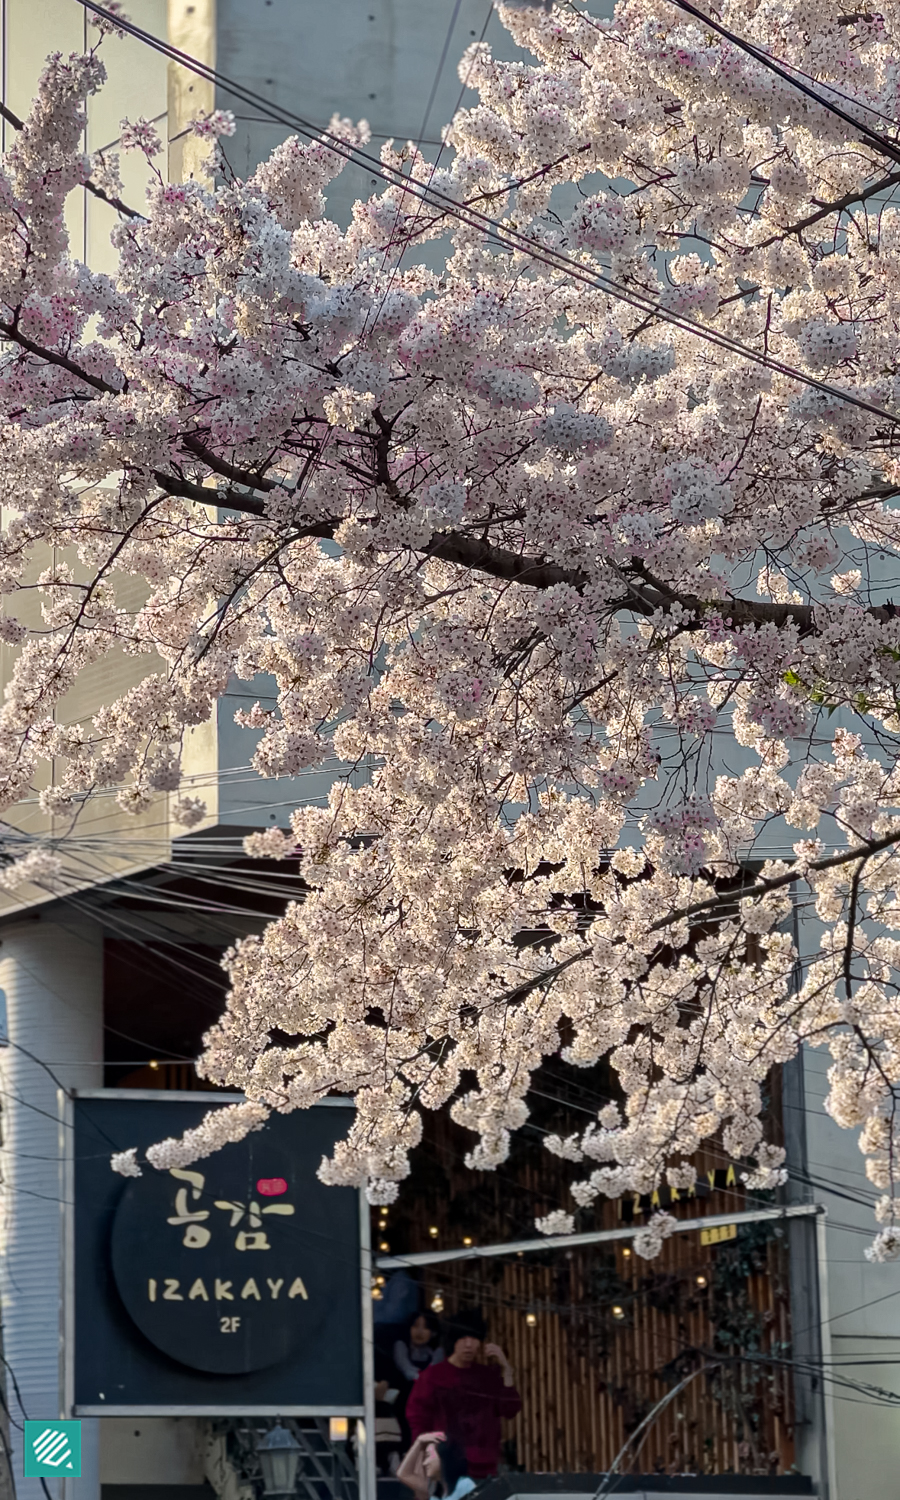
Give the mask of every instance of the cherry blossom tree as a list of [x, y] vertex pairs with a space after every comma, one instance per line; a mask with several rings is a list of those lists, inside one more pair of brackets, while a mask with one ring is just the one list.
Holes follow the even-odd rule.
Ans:
[[[531, 62], [501, 62], [478, 43], [459, 66], [478, 102], [457, 112], [436, 165], [411, 145], [382, 148], [379, 188], [343, 229], [328, 219], [323, 193], [346, 159], [371, 162], [366, 127], [337, 119], [319, 140], [289, 139], [244, 183], [227, 167], [228, 116], [197, 122], [213, 150], [216, 186], [155, 180], [139, 214], [122, 206], [114, 161], [81, 156], [83, 97], [103, 83], [99, 55], [51, 59], [0, 175], [1, 637], [19, 648], [0, 719], [0, 790], [6, 807], [28, 792], [43, 759], [56, 771], [40, 802], [62, 830], [95, 789], [114, 787], [128, 811], [169, 793], [186, 827], [205, 811], [182, 787], [181, 744], [235, 678], [274, 677], [278, 707], [242, 711], [262, 776], [287, 776], [340, 760], [327, 807], [298, 806], [290, 830], [252, 835], [250, 853], [298, 860], [309, 895], [229, 954], [230, 999], [199, 1064], [208, 1079], [244, 1090], [248, 1102], [147, 1153], [154, 1166], [180, 1165], [334, 1089], [356, 1095], [357, 1122], [321, 1175], [391, 1202], [427, 1110], [445, 1107], [475, 1134], [470, 1165], [496, 1166], [526, 1118], [530, 1075], [548, 1054], [587, 1067], [608, 1056], [620, 1094], [582, 1134], [547, 1142], [562, 1159], [587, 1162], [574, 1201], [693, 1182], [692, 1152], [716, 1135], [757, 1190], [783, 1181], [783, 1151], [762, 1137], [761, 1086], [804, 1043], [831, 1049], [829, 1113], [859, 1135], [883, 1225], [871, 1255], [900, 1254], [896, 1152], [899, 1144], [900, 619], [889, 597], [900, 535], [900, 224], [890, 196], [900, 182], [900, 2], [859, 14], [840, 0], [721, 0], [710, 18], [675, 0], [620, 0], [610, 20], [568, 3], [500, 6], [500, 18]], [[70, 256], [62, 218], [66, 195], [86, 183], [120, 206], [117, 277], [98, 276]], [[144, 680], [83, 725], [56, 721], [59, 698], [115, 647], [147, 657]], [[53, 879], [65, 832], [4, 871], [4, 881]], [[46, 544], [39, 624], [22, 624]], [[153, 130], [133, 121], [123, 144], [152, 153]], [[638, 1248], [653, 1254], [670, 1226], [660, 1215]], [[540, 1227], [569, 1228], [568, 1202]]]

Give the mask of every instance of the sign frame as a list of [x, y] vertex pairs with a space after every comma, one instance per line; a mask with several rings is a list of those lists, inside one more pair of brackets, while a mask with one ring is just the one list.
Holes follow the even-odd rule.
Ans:
[[[122, 1404], [76, 1405], [74, 1398], [75, 1384], [75, 1207], [74, 1100], [140, 1101], [222, 1105], [244, 1102], [244, 1094], [236, 1093], [143, 1089], [76, 1089], [71, 1094], [58, 1090], [61, 1209], [63, 1217], [60, 1300], [60, 1388], [63, 1394], [60, 1421], [89, 1417], [222, 1416], [352, 1417], [360, 1421], [359, 1464], [362, 1496], [375, 1496], [374, 1443], [367, 1440], [370, 1433], [374, 1438], [374, 1351], [370, 1209], [363, 1189], [359, 1193], [360, 1262], [359, 1275], [362, 1320], [363, 1404], [350, 1406], [280, 1404], [276, 1405]], [[343, 1096], [319, 1100], [312, 1108], [347, 1107], [352, 1102]]]

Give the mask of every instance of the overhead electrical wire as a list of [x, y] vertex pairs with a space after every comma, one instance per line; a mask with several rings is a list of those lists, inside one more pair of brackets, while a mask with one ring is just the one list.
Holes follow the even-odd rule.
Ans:
[[[185, 65], [204, 76], [209, 76], [228, 90], [233, 92], [241, 88], [213, 70], [207, 68], [186, 54], [181, 53], [129, 22], [122, 22], [123, 27], [144, 42], [174, 57]], [[425, 194], [424, 202], [435, 196], [429, 188], [420, 190], [419, 185], [413, 185], [402, 173], [386, 174], [381, 170], [381, 165], [364, 153], [355, 153], [360, 157], [360, 161], [368, 167], [375, 169], [384, 180], [393, 180], [395, 186], [399, 185], [406, 191], [411, 191], [421, 197]], [[276, 109], [276, 114], [269, 109], [268, 118], [275, 120], [279, 112], [284, 118], [278, 122], [296, 125], [306, 133], [311, 133], [314, 138], [318, 138], [323, 134], [302, 118]], [[716, 28], [737, 45], [742, 45], [767, 66], [771, 66], [771, 59], [766, 58], [764, 54], [757, 55], [757, 50], [750, 44], [744, 44], [740, 38], [736, 38], [732, 33], [728, 33], [716, 24]], [[680, 326], [688, 327], [705, 337], [710, 330], [705, 330], [687, 320], [674, 318], [668, 315], [665, 309], [658, 308], [660, 316], [666, 316]], [[555, 263], [564, 264], [571, 270], [581, 274], [585, 268], [556, 252], [552, 252], [552, 257]], [[702, 12], [680, 0], [672, 0], [682, 10], [706, 22], [710, 20]], [[797, 378], [824, 390], [822, 383], [809, 379], [801, 372], [785, 366], [783, 371], [793, 378]], [[831, 108], [859, 129], [859, 123], [843, 112], [832, 106], [828, 100], [813, 94], [817, 102], [826, 108]], [[546, 261], [546, 254], [542, 255], [525, 236], [517, 236], [524, 248], [531, 255]], [[494, 221], [465, 205], [465, 213], [473, 213], [493, 232], [498, 227]], [[438, 199], [442, 200], [444, 207], [453, 215], [459, 217], [460, 206], [450, 199], [445, 199], [444, 195], [438, 194]], [[348, 156], [345, 143], [334, 138], [327, 143], [341, 155]], [[84, 7], [98, 14], [106, 14], [103, 7], [92, 3], [91, 0], [78, 0]], [[857, 400], [838, 388], [827, 387], [829, 393], [843, 399]], [[868, 132], [869, 136], [882, 147], [889, 146], [893, 150], [900, 151], [900, 148], [896, 148], [872, 132]], [[273, 802], [265, 805], [272, 806], [284, 806], [293, 805], [293, 798], [290, 802]], [[749, 351], [740, 345], [740, 351], [757, 358], [755, 351]], [[878, 408], [878, 414], [894, 420], [891, 414], [883, 412]], [[446, 53], [452, 28], [452, 23], [444, 49]], [[328, 774], [324, 767], [319, 771], [308, 774]], [[811, 93], [803, 85], [797, 85], [806, 93]], [[250, 808], [239, 811], [256, 811], [256, 806]], [[122, 18], [113, 17], [118, 24]], [[788, 82], [796, 82], [791, 79], [785, 74]], [[268, 101], [260, 101], [268, 107]], [[400, 177], [399, 183], [393, 179]], [[444, 60], [442, 55], [441, 67]]]
[[655, 298], [619, 284], [606, 271], [594, 270], [550, 247], [541, 245], [524, 233], [501, 223], [468, 204], [463, 204], [427, 184], [419, 184], [402, 172], [303, 118], [276, 105], [121, 16], [112, 14], [94, 0], [75, 0], [85, 9], [112, 22], [115, 26], [234, 96], [263, 109], [274, 122], [287, 125], [311, 140], [318, 141], [346, 161], [360, 165], [395, 188], [484, 233], [494, 243], [554, 269], [566, 272], [576, 282], [607, 293], [619, 300], [697, 337], [841, 402], [849, 404], [893, 425], [900, 425], [900, 416], [844, 389], [822, 381], [736, 339], [671, 311]]
[[[696, 20], [796, 88], [828, 112], [833, 113], [866, 137], [867, 144], [900, 163], [900, 143], [869, 127], [834, 104], [830, 98], [798, 82], [798, 78], [806, 79], [867, 113], [871, 114], [898, 128], [898, 122], [892, 117], [825, 80], [819, 79], [752, 42], [746, 40], [686, 0], [669, 0], [670, 4]], [[573, 0], [567, 0], [568, 6], [579, 19], [586, 19], [595, 30], [601, 29], [595, 18], [577, 11]]]
[[[900, 144], [873, 130], [814, 89], [803, 83], [789, 71], [790, 64], [783, 64], [757, 45], [742, 38], [688, 0], [669, 0], [679, 11], [692, 17], [733, 45], [802, 94], [847, 124], [870, 145], [893, 161], [900, 163]], [[868, 108], [863, 103], [860, 108]]]

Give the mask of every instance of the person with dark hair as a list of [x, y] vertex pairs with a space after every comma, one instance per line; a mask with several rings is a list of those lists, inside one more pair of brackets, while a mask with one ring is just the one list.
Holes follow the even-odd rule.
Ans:
[[496, 1474], [500, 1456], [501, 1419], [515, 1417], [523, 1404], [515, 1387], [513, 1370], [503, 1350], [497, 1344], [484, 1343], [484, 1355], [492, 1364], [478, 1362], [487, 1327], [479, 1309], [462, 1310], [444, 1324], [443, 1341], [447, 1358], [423, 1371], [413, 1386], [405, 1411], [413, 1439], [422, 1433], [441, 1431], [464, 1447], [470, 1476], [475, 1480]]
[[397, 1471], [396, 1478], [410, 1489], [417, 1500], [428, 1500], [439, 1494], [443, 1500], [461, 1500], [475, 1488], [475, 1482], [469, 1475], [465, 1451], [459, 1443], [438, 1432], [419, 1435]]
[[437, 1345], [441, 1327], [433, 1312], [427, 1311], [418, 1314], [410, 1323], [407, 1339], [396, 1339], [393, 1348], [393, 1357], [395, 1365], [403, 1377], [412, 1384], [425, 1369], [444, 1358], [444, 1349]]

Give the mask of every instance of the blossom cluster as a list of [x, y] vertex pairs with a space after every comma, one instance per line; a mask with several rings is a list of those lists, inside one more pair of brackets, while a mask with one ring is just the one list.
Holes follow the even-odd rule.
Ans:
[[[104, 81], [99, 56], [49, 58], [34, 105], [0, 170], [0, 589], [11, 668], [0, 713], [0, 809], [35, 791], [54, 824], [54, 846], [0, 878], [51, 878], [68, 819], [99, 788], [135, 814], [166, 798], [186, 829], [204, 820], [204, 804], [184, 787], [182, 748], [234, 683], [267, 674], [273, 693], [238, 715], [263, 777], [337, 768], [326, 806], [298, 806], [287, 830], [253, 835], [249, 853], [298, 861], [307, 896], [228, 954], [231, 994], [200, 1063], [210, 1080], [245, 1092], [248, 1102], [147, 1153], [153, 1166], [183, 1165], [263, 1121], [339, 1090], [358, 1101], [353, 1130], [320, 1169], [326, 1182], [362, 1184], [377, 1204], [395, 1198], [428, 1111], [446, 1107], [473, 1136], [470, 1166], [498, 1166], [527, 1117], [531, 1076], [546, 1056], [613, 1068], [618, 1098], [581, 1134], [547, 1141], [560, 1159], [584, 1165], [574, 1204], [687, 1180], [690, 1158], [715, 1138], [755, 1191], [777, 1186], [786, 1168], [760, 1123], [766, 1077], [807, 1043], [830, 1050], [829, 1113], [859, 1135], [869, 1175], [888, 1203], [874, 1254], [897, 1245], [900, 1049], [895, 993], [900, 946], [900, 616], [889, 595], [900, 546], [900, 224], [870, 121], [897, 118], [899, 1], [887, 0], [876, 27], [838, 3], [718, 6], [717, 19], [815, 83], [818, 100], [664, 0], [624, 0], [602, 21], [580, 4], [516, 3], [498, 13], [528, 61], [503, 61], [477, 42], [460, 64], [475, 101], [454, 116], [437, 166], [413, 145], [384, 144], [381, 184], [342, 227], [328, 217], [328, 187], [369, 129], [337, 118], [320, 141], [286, 140], [247, 180], [152, 182], [143, 211], [118, 223], [116, 274], [95, 274], [69, 252], [64, 207], [92, 169], [83, 154], [84, 99]], [[145, 662], [143, 678], [81, 723], [60, 710], [73, 685], [117, 651]], [[641, 1232], [640, 1253], [654, 1253], [672, 1227], [662, 1214]], [[151, 126], [124, 126], [122, 148], [156, 149]], [[206, 138], [227, 137], [233, 122], [219, 112], [195, 127]], [[793, 907], [816, 912], [794, 943]], [[548, 1233], [570, 1223], [563, 1207], [541, 1220]]]

